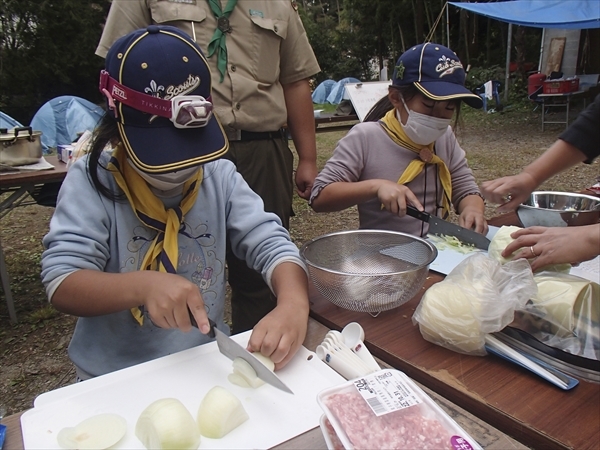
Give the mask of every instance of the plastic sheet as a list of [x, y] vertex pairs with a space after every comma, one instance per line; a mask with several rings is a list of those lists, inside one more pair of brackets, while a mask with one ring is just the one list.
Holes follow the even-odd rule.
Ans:
[[418, 323], [422, 336], [428, 341], [457, 352], [476, 355], [486, 355], [485, 344], [485, 334], [499, 331], [513, 321], [515, 310], [524, 308], [528, 300], [536, 295], [537, 289], [529, 263], [525, 260], [512, 261], [503, 265], [483, 253], [477, 253], [468, 257], [452, 270], [445, 279], [429, 288], [424, 295], [413, 316], [413, 323]]
[[544, 344], [571, 354], [595, 360], [600, 360], [600, 286], [596, 283], [573, 275], [553, 272], [541, 272], [533, 277], [538, 287], [538, 293], [525, 306], [515, 313], [515, 321], [509, 325], [526, 332]]

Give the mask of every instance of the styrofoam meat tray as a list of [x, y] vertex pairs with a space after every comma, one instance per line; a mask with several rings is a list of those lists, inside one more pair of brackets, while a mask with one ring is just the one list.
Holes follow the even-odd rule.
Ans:
[[[313, 353], [302, 347], [288, 365], [276, 373], [293, 390], [292, 395], [266, 384], [256, 389], [244, 388], [231, 384], [226, 378], [232, 371], [232, 362], [218, 351], [216, 341], [207, 344], [46, 393], [36, 398], [34, 408], [21, 415], [21, 424], [25, 449], [59, 449], [56, 437], [61, 428], [74, 426], [87, 418], [100, 413], [116, 413], [126, 419], [128, 426], [127, 434], [113, 449], [144, 449], [143, 445], [135, 436], [135, 424], [143, 409], [157, 399], [171, 397], [179, 399], [188, 409], [195, 418], [201, 401], [207, 391], [216, 385], [223, 386], [238, 397], [251, 418], [220, 440], [202, 437], [200, 448], [270, 448], [318, 426], [322, 411], [316, 400], [317, 393], [324, 389], [345, 382], [343, 378], [324, 363]], [[232, 336], [236, 341], [245, 346], [250, 336], [250, 332]]]

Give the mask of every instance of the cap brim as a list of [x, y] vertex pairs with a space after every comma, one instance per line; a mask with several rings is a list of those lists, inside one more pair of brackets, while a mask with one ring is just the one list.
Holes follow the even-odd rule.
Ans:
[[440, 81], [430, 81], [426, 82], [414, 82], [415, 87], [425, 95], [433, 100], [440, 101], [456, 100], [457, 99], [464, 101], [468, 105], [477, 109], [483, 107], [483, 101], [480, 96], [470, 91], [465, 87], [457, 84]]
[[130, 125], [118, 124], [119, 130], [129, 157], [136, 166], [141, 170], [148, 173], [167, 173], [202, 164], [220, 158], [228, 151], [229, 145], [223, 128], [214, 114], [206, 127], [179, 129], [170, 124], [160, 127], [141, 127]]

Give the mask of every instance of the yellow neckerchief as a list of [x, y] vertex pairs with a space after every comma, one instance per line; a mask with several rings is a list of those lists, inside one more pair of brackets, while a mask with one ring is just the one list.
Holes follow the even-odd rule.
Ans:
[[[121, 144], [114, 150], [108, 166], [116, 181], [125, 194], [138, 219], [145, 225], [159, 231], [145, 255], [141, 266], [142, 270], [157, 270], [161, 272], [176, 273], [178, 257], [178, 232], [186, 214], [191, 208], [196, 200], [199, 188], [203, 178], [203, 171], [200, 166], [197, 174], [185, 183], [183, 189], [183, 197], [178, 207], [166, 210], [162, 201], [155, 196], [146, 182], [130, 165], [127, 161], [125, 152]], [[139, 324], [143, 325], [143, 315], [139, 307], [131, 308], [131, 312]]]
[[451, 176], [448, 168], [443, 160], [433, 153], [433, 149], [434, 143], [424, 146], [416, 144], [407, 136], [399, 122], [395, 109], [391, 109], [380, 121], [383, 128], [395, 143], [416, 153], [419, 157], [412, 160], [406, 168], [398, 180], [397, 184], [406, 184], [413, 180], [418, 174], [422, 172], [427, 163], [436, 164], [439, 169], [439, 175], [443, 191], [442, 198], [443, 216], [446, 216], [450, 210], [450, 199], [452, 195], [452, 189]]

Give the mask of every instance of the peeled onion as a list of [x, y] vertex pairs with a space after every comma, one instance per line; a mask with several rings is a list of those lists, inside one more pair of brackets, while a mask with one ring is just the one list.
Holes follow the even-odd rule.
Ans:
[[116, 414], [107, 413], [94, 416], [84, 420], [74, 427], [68, 427], [64, 428], [58, 433], [57, 438], [58, 443], [62, 448], [69, 449], [105, 449], [114, 445], [126, 434], [127, 428], [127, 423], [124, 418]]
[[[233, 361], [233, 373], [228, 376], [228, 380], [233, 384], [243, 387], [249, 387], [256, 388], [261, 386], [265, 383], [257, 376], [256, 372], [250, 364], [242, 358], [235, 358]], [[252, 354], [264, 364], [269, 370], [273, 371], [275, 365], [269, 357], [263, 355], [259, 352], [253, 352]]]
[[165, 398], [156, 401], [149, 405], [141, 414], [136, 424], [135, 434], [147, 449], [188, 449], [193, 450], [197, 449], [200, 443], [201, 437], [197, 424], [192, 415], [182, 403], [178, 399], [170, 398]]
[[197, 423], [202, 435], [209, 438], [219, 439], [226, 435], [250, 418], [239, 399], [226, 389], [220, 386], [215, 386], [206, 394], [200, 405], [197, 416]]

